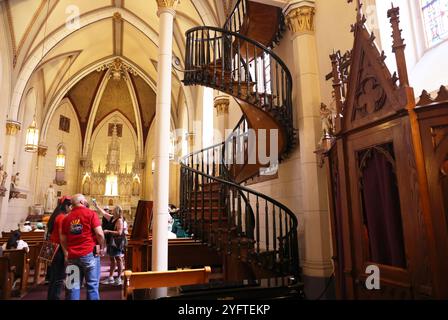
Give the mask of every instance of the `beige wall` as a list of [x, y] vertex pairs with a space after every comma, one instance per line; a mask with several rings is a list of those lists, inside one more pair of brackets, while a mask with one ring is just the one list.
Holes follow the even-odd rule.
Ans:
[[[46, 157], [40, 158], [41, 176], [39, 180], [38, 195], [38, 199], [39, 203], [44, 204], [44, 193], [51, 183], [57, 191], [61, 191], [62, 195], [72, 195], [81, 191], [79, 187], [80, 183], [78, 180], [80, 167], [79, 164], [81, 149], [81, 134], [76, 114], [68, 102], [65, 99], [56, 110], [50, 122], [46, 141], [48, 148]], [[60, 143], [64, 144], [66, 151], [66, 159], [65, 180], [68, 184], [64, 186], [57, 186], [54, 182], [56, 169], [55, 165], [57, 148]], [[59, 120], [61, 115], [70, 119], [70, 134], [59, 130]]]
[[353, 33], [350, 32], [350, 27], [356, 20], [356, 13], [353, 4], [349, 5], [346, 0], [316, 0], [316, 6], [315, 27], [316, 31], [317, 59], [319, 64], [321, 97], [322, 101], [328, 105], [331, 100], [331, 91], [332, 93], [331, 81], [325, 81], [325, 75], [331, 72], [331, 64], [329, 56], [335, 50], [339, 50], [343, 53], [349, 50], [353, 47]]

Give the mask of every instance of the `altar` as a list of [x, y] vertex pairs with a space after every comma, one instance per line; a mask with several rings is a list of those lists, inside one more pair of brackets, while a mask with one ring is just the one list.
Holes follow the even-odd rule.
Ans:
[[112, 132], [112, 136], [108, 148], [105, 168], [99, 167], [94, 171], [91, 159], [85, 159], [82, 163], [83, 167], [82, 192], [90, 203], [95, 198], [100, 206], [108, 206], [112, 209], [115, 205], [119, 205], [123, 208], [124, 215], [127, 221], [132, 221], [134, 217], [136, 208], [142, 192], [141, 184], [142, 172], [142, 165], [137, 156], [131, 169], [128, 169], [128, 165], [120, 166], [120, 139], [117, 134], [117, 127], [115, 123]]

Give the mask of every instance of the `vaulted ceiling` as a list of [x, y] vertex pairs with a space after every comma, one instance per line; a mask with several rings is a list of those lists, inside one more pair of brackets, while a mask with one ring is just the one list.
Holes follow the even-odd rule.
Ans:
[[[143, 138], [147, 134], [155, 112], [155, 93], [157, 74], [158, 37], [159, 21], [157, 14], [157, 2], [153, 0], [5, 0], [0, 3], [9, 33], [13, 64], [14, 95], [9, 114], [13, 116], [19, 113], [21, 99], [31, 76], [38, 74], [41, 78], [44, 85], [45, 102], [44, 111], [51, 112], [51, 108], [65, 97], [69, 98], [76, 110], [84, 135], [93, 107], [94, 102], [100, 94], [100, 102], [94, 116], [94, 124], [115, 110], [122, 112], [137, 129], [141, 123]], [[184, 34], [187, 29], [200, 25], [221, 25], [223, 20], [223, 0], [182, 0], [177, 7], [174, 28], [173, 54], [183, 59], [185, 43]], [[118, 57], [136, 72], [128, 74], [128, 78], [117, 81], [107, 79], [104, 90], [100, 93], [100, 88], [107, 71], [96, 71], [100, 66], [115, 60]], [[176, 109], [186, 94], [181, 82], [182, 73], [173, 73], [172, 90], [173, 107]], [[133, 106], [132, 91], [135, 92], [139, 113], [138, 120]]]

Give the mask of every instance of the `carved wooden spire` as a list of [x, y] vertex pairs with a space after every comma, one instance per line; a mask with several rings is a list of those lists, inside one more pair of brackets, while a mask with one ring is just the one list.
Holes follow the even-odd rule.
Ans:
[[399, 7], [394, 7], [392, 3], [392, 8], [388, 10], [388, 18], [390, 18], [390, 22], [392, 27], [393, 51], [395, 53], [398, 75], [400, 83], [400, 87], [409, 87], [409, 82], [406, 62], [405, 55], [405, 47], [404, 40], [401, 35], [402, 30], [400, 28], [399, 11]]
[[[362, 20], [362, 15], [363, 17], [362, 11], [362, 7], [363, 5], [362, 0], [356, 0], [357, 19], [358, 22]], [[352, 3], [354, 1], [352, 0], [347, 0], [348, 3]]]
[[338, 50], [338, 52], [332, 54], [330, 57], [332, 65], [332, 69], [333, 85], [336, 105], [336, 109], [337, 115], [341, 115], [343, 107], [342, 100], [342, 78], [340, 70], [341, 66], [340, 65], [340, 53]]

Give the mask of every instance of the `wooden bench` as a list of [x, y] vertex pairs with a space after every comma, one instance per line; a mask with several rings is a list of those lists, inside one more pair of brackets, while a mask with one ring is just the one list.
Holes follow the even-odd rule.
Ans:
[[209, 282], [209, 277], [211, 273], [211, 268], [208, 266], [199, 269], [181, 270], [160, 271], [138, 272], [133, 272], [129, 270], [124, 271], [123, 299], [133, 300], [133, 290], [142, 289], [147, 289], [163, 287], [176, 287], [184, 285], [205, 284]]
[[[21, 232], [21, 238], [22, 240], [27, 239], [32, 239], [36, 238], [39, 239], [43, 239], [45, 234], [45, 232], [35, 232], [31, 231], [33, 232]], [[2, 232], [2, 238], [4, 238], [8, 239], [11, 235], [14, 232]]]
[[[193, 239], [187, 238], [180, 239], [168, 239], [168, 269], [174, 270], [174, 269], [186, 267], [192, 267], [208, 265], [213, 266], [218, 266], [222, 265], [222, 255], [211, 249], [205, 244]], [[136, 241], [131, 240], [126, 247], [125, 260], [126, 268], [137, 272], [150, 270], [152, 262], [152, 240]]]
[[6, 300], [10, 299], [11, 295], [12, 286], [14, 279], [14, 267], [11, 266], [10, 261], [8, 257], [1, 256], [0, 259], [0, 300]]
[[26, 293], [28, 281], [29, 271], [29, 259], [27, 251], [24, 249], [20, 250], [3, 250], [3, 256], [8, 258], [11, 266], [15, 268], [14, 271], [14, 279], [20, 279], [20, 283], [19, 292], [20, 296], [22, 296]]

